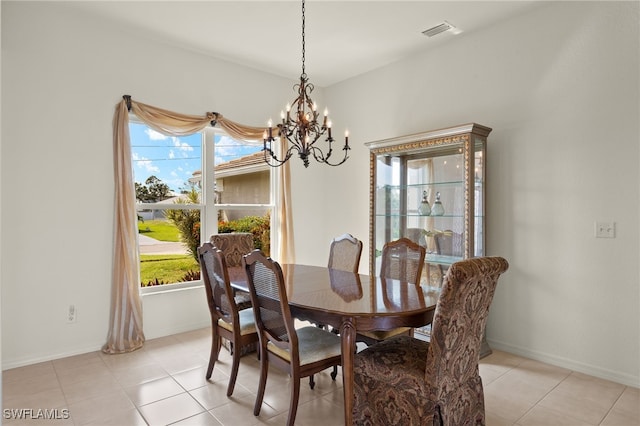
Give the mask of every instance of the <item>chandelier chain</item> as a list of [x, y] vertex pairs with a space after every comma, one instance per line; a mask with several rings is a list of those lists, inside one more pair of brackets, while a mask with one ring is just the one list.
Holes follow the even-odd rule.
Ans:
[[302, 73], [304, 76], [305, 72], [305, 4], [304, 0], [302, 2]]

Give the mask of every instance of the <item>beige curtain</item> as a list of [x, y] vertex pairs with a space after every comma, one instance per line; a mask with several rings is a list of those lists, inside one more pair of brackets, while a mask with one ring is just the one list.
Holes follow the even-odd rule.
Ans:
[[144, 335], [142, 331], [142, 317], [141, 304], [138, 292], [139, 284], [139, 265], [138, 260], [135, 198], [131, 162], [127, 106], [124, 99], [116, 108], [113, 124], [114, 142], [115, 207], [114, 238], [114, 249], [112, 281], [111, 310], [109, 329], [107, 341], [103, 348], [103, 352], [112, 354], [132, 351], [141, 347], [144, 341]]
[[[291, 182], [289, 161], [276, 170], [279, 172], [277, 176], [279, 192], [277, 201], [278, 217], [280, 218], [279, 237], [279, 262], [283, 264], [291, 264], [295, 263], [294, 239], [293, 227], [292, 206], [290, 183]], [[280, 138], [280, 149], [279, 158], [284, 158], [288, 145], [286, 138]]]
[[[195, 133], [210, 125], [218, 124], [233, 137], [241, 139], [260, 140], [265, 128], [244, 126], [224, 118], [221, 114], [209, 112], [202, 116], [180, 114], [134, 101], [126, 94], [116, 107], [113, 124], [114, 142], [115, 220], [111, 311], [107, 343], [102, 347], [103, 352], [112, 354], [129, 352], [141, 348], [145, 340], [142, 323], [142, 308], [139, 293], [139, 263], [137, 243], [137, 215], [135, 207], [135, 196], [130, 144], [128, 113], [130, 109], [140, 120], [153, 129], [168, 136], [183, 136]], [[293, 258], [293, 234], [291, 230], [291, 213], [288, 164], [284, 164], [280, 183], [281, 191], [277, 203], [281, 211], [279, 228], [281, 240], [279, 255], [281, 259]]]

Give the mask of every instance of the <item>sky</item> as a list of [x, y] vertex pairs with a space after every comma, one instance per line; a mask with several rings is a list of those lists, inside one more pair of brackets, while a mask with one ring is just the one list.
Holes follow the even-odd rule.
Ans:
[[[130, 133], [132, 160], [135, 181], [143, 184], [149, 176], [155, 176], [170, 187], [172, 191], [177, 192], [188, 187], [187, 181], [195, 171], [200, 171], [202, 167], [202, 134], [196, 134], [182, 137], [166, 136], [142, 124], [130, 123]], [[259, 151], [263, 145], [249, 145], [243, 142], [237, 141], [225, 135], [215, 134], [215, 165]]]

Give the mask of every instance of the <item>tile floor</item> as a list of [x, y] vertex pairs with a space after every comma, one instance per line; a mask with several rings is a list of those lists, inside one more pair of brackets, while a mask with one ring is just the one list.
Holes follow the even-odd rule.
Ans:
[[[3, 423], [9, 425], [146, 425], [282, 425], [286, 422], [289, 400], [289, 378], [274, 368], [270, 370], [261, 414], [258, 418], [252, 414], [259, 368], [255, 353], [244, 356], [232, 398], [225, 397], [231, 358], [223, 347], [211, 382], [205, 381], [204, 376], [209, 354], [210, 336], [208, 328], [194, 331], [147, 341], [143, 349], [129, 354], [109, 355], [95, 352], [3, 371]], [[515, 425], [618, 425], [627, 426], [640, 425], [640, 393], [638, 389], [603, 380], [495, 350], [492, 355], [481, 360], [481, 373], [484, 383], [488, 426]], [[302, 384], [296, 424], [302, 426], [318, 425], [330, 426], [343, 424], [343, 402], [341, 376], [333, 383], [327, 370], [316, 377], [316, 388], [311, 391], [305, 378]], [[67, 409], [71, 418], [55, 420], [32, 419], [28, 420], [7, 419], [7, 409], [32, 408], [32, 417], [37, 417], [37, 409], [59, 409], [54, 413], [63, 418]]]

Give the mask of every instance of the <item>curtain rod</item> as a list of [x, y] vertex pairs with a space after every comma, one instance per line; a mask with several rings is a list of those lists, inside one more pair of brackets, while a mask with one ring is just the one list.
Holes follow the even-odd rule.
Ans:
[[[130, 112], [132, 107], [131, 100], [131, 96], [129, 95], [124, 95], [121, 97], [125, 100], [127, 107], [128, 111]], [[214, 116], [214, 118], [210, 123], [212, 127], [215, 127], [217, 123], [217, 119], [219, 115], [219, 113], [215, 112], [211, 112]]]
[[130, 112], [131, 110], [132, 105], [131, 104], [131, 96], [129, 95], [124, 95], [122, 96], [126, 103], [128, 111]]

